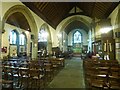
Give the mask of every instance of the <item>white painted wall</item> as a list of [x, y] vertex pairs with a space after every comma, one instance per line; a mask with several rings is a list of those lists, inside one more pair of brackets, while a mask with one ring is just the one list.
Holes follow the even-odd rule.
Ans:
[[[32, 57], [35, 58], [37, 57], [37, 46], [34, 45], [37, 44], [37, 38], [36, 37], [38, 37], [38, 31], [39, 31], [42, 24], [45, 23], [47, 23], [43, 20], [37, 15], [32, 11], [29, 9], [29, 10], [31, 13], [35, 21], [36, 22], [32, 22], [36, 24], [37, 28], [38, 29], [34, 31], [36, 32], [32, 32], [30, 33], [35, 35], [35, 40], [33, 42], [32, 40], [33, 46], [33, 52], [34, 52]], [[7, 11], [12, 7], [18, 5], [22, 5], [26, 7], [27, 8], [25, 5], [18, 0], [15, 2], [2, 2], [2, 11], [0, 11], [0, 13], [2, 13], [0, 16], [2, 20], [4, 16]], [[50, 30], [51, 35], [52, 37], [51, 36], [52, 42], [52, 47], [54, 47], [58, 46], [57, 41], [58, 43], [56, 31], [57, 30], [53, 29], [49, 24], [48, 26]], [[8, 40], [8, 34], [9, 32], [6, 32], [0, 36], [4, 37], [5, 36], [4, 40], [3, 38], [4, 42], [6, 40]], [[10, 32], [10, 28], [11, 29], [16, 28], [14, 27], [9, 25], [5, 25], [4, 29], [8, 29], [8, 27]], [[0, 47], [7, 45], [8, 47], [8, 42], [4, 43], [2, 40], [2, 46]], [[31, 42], [30, 38], [29, 41], [30, 42]], [[29, 47], [30, 47], [29, 43], [28, 46]], [[26, 52], [29, 52], [29, 48], [28, 51]], [[30, 27], [32, 28], [31, 25]], [[34, 30], [33, 28], [32, 31]], [[3, 54], [2, 55], [3, 57]]]
[[15, 30], [20, 34], [23, 32], [26, 34], [27, 38], [27, 55], [29, 55], [30, 49], [30, 32], [28, 32], [24, 30], [14, 26], [6, 23], [4, 28], [5, 30], [5, 31], [2, 35], [2, 43], [1, 47], [5, 47], [3, 46], [7, 47], [7, 53], [2, 53], [1, 55], [3, 56], [1, 57], [6, 56], [9, 54], [9, 37], [10, 31]]

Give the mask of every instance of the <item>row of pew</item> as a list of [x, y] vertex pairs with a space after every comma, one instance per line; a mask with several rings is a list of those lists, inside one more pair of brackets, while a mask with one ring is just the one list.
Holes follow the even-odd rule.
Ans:
[[117, 89], [119, 90], [120, 88], [120, 65], [117, 60], [99, 60], [91, 59], [87, 59], [83, 61], [84, 72], [85, 78], [85, 83], [87, 88], [91, 88], [96, 90], [101, 89], [99, 90], [104, 89]]
[[2, 80], [0, 80], [1, 83], [2, 81], [2, 88], [11, 88], [11, 90], [13, 90], [13, 88], [39, 88], [37, 89], [41, 88], [45, 88], [48, 84], [54, 77], [64, 66], [64, 58], [40, 58], [36, 60], [16, 60], [18, 59], [9, 60], [2, 62]]

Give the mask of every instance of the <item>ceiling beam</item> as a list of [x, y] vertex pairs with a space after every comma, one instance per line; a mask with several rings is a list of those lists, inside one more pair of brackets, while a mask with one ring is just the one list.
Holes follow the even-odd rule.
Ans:
[[118, 5], [120, 2], [119, 3], [117, 2], [113, 2], [111, 6], [109, 8], [104, 15], [106, 18], [107, 18]]
[[50, 18], [48, 18], [44, 15], [43, 14], [37, 7], [32, 4], [34, 2], [23, 2], [23, 4], [24, 4], [29, 8], [40, 17], [45, 21], [52, 27], [55, 29], [56, 29], [56, 28], [49, 19]]

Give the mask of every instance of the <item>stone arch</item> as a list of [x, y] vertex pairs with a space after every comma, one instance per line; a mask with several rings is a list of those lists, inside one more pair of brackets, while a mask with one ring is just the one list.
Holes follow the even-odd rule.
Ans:
[[84, 18], [79, 15], [74, 15], [76, 16], [71, 16], [63, 25], [60, 30], [60, 32], [64, 30], [64, 28], [72, 22], [76, 20], [79, 21], [80, 21], [85, 24], [89, 29], [90, 27], [90, 23], [84, 19]]
[[42, 27], [45, 28], [45, 32], [46, 30], [48, 34], [47, 43], [47, 48], [49, 54], [52, 50], [52, 46], [51, 33], [49, 27], [47, 24], [48, 23], [43, 23], [40, 28], [41, 30]]
[[49, 28], [47, 24], [48, 23], [43, 23], [40, 28], [45, 27], [45, 30], [48, 32], [49, 36], [48, 40], [52, 41], [51, 40], [51, 33]]
[[[29, 9], [25, 6], [21, 5], [16, 5], [12, 7], [7, 10], [4, 15], [2, 19], [2, 30], [4, 30], [5, 24], [9, 16], [13, 14], [14, 13], [19, 12], [23, 14], [27, 20], [27, 21], [30, 26], [32, 35], [34, 35], [34, 40], [32, 41], [32, 46], [28, 45], [29, 48], [31, 47], [32, 49], [31, 53], [32, 51], [32, 58], [36, 58], [37, 56], [37, 43], [36, 45], [38, 38], [38, 31], [36, 23], [34, 18], [32, 14]], [[29, 56], [30, 51], [28, 48], [27, 54], [28, 53]], [[30, 37], [28, 41], [29, 43], [30, 41]]]
[[2, 22], [2, 30], [4, 30], [5, 23], [9, 16], [16, 12], [19, 12], [23, 14], [27, 20], [29, 25], [30, 25], [31, 31], [32, 33], [36, 34], [37, 32], [37, 28], [36, 23], [30, 11], [29, 12], [29, 8], [28, 10], [25, 6], [21, 5], [16, 5], [7, 10], [3, 17]]
[[[70, 16], [70, 17], [68, 17], [61, 22], [57, 27], [57, 34], [62, 33], [65, 30], [66, 26], [68, 26], [70, 23], [74, 21], [79, 21], [85, 24], [88, 27], [89, 30], [91, 29], [90, 23], [92, 22], [92, 19], [90, 17], [84, 16], [83, 15], [74, 15], [74, 16]], [[62, 40], [61, 41], [60, 43], [62, 43]], [[85, 17], [86, 19], [84, 19]], [[89, 19], [88, 21], [87, 19]], [[63, 39], [63, 38], [62, 39]], [[61, 46], [60, 47], [61, 47]]]

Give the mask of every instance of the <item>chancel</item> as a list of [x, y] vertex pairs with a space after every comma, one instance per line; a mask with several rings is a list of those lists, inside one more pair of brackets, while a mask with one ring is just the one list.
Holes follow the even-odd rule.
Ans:
[[44, 2], [44, 0], [29, 0], [29, 2], [22, 0], [13, 0], [16, 2], [10, 1], [12, 2], [4, 1], [0, 2], [0, 17], [2, 21], [0, 21], [0, 56], [0, 68], [1, 72], [0, 85], [2, 90], [7, 89], [13, 90], [16, 89], [20, 90], [33, 89], [43, 90], [52, 88], [59, 89], [76, 89], [74, 88], [83, 89], [87, 89], [100, 90], [105, 89], [112, 90], [110, 89], [120, 90], [120, 28], [120, 2], [109, 0], [104, 2], [100, 2], [100, 0], [95, 0], [95, 2], [82, 2], [67, 2], [65, 1], [53, 2], [53, 0], [49, 0]]

